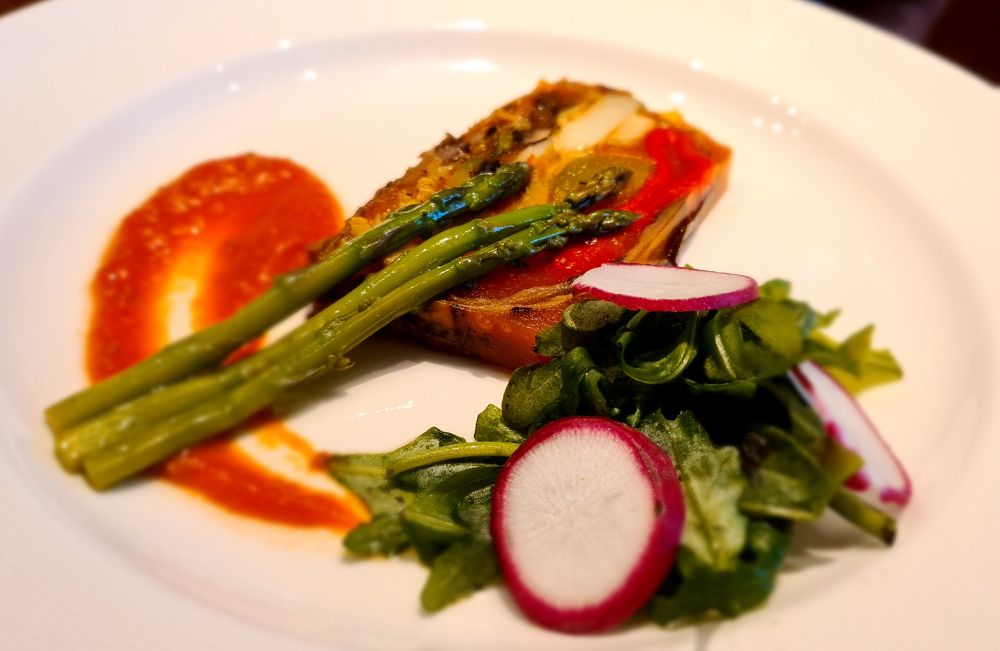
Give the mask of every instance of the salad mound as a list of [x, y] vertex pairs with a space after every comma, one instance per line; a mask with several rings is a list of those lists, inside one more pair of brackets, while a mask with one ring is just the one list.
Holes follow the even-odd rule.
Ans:
[[860, 529], [891, 546], [896, 532], [894, 517], [858, 496], [855, 478], [866, 465], [865, 448], [830, 435], [829, 420], [838, 414], [820, 414], [794, 381], [799, 365], [814, 364], [828, 371], [831, 383], [856, 391], [902, 377], [901, 369], [889, 351], [873, 349], [870, 325], [838, 343], [823, 331], [838, 316], [792, 298], [788, 282], [775, 279], [760, 286], [757, 300], [721, 309], [684, 312], [633, 311], [609, 301], [590, 299], [570, 305], [559, 323], [539, 333], [535, 350], [549, 361], [518, 368], [511, 377], [500, 405], [487, 405], [477, 418], [472, 442], [433, 427], [406, 445], [387, 453], [332, 456], [329, 471], [365, 501], [373, 517], [345, 537], [346, 550], [358, 557], [391, 556], [412, 549], [430, 572], [420, 597], [424, 609], [434, 612], [495, 581], [501, 574], [491, 522], [498, 479], [508, 458], [536, 433], [559, 419], [586, 415], [631, 426], [670, 457], [682, 489], [685, 515], [676, 558], [663, 580], [639, 608], [643, 617], [660, 625], [710, 615], [733, 617], [762, 604], [773, 591], [795, 523], [814, 521], [829, 508]]

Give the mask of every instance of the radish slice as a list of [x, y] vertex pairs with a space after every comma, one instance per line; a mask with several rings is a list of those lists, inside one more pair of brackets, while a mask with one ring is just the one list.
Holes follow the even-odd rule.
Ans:
[[573, 284], [574, 293], [588, 293], [596, 298], [610, 301], [628, 309], [641, 309], [655, 311], [684, 312], [724, 308], [755, 300], [759, 294], [758, 284], [752, 278], [742, 275], [666, 266], [616, 263], [608, 263], [584, 273]]
[[627, 620], [651, 597], [670, 569], [683, 531], [684, 503], [680, 484], [670, 458], [644, 435], [615, 421], [593, 417], [573, 417], [554, 421], [537, 430], [512, 456], [499, 476], [494, 495], [491, 526], [501, 568], [513, 598], [527, 616], [543, 626], [567, 632], [594, 632], [609, 629]]
[[862, 458], [864, 462], [863, 467], [844, 483], [846, 487], [862, 494], [869, 500], [895, 512], [907, 504], [912, 494], [912, 484], [904, 468], [858, 404], [839, 382], [817, 363], [808, 360], [801, 363], [789, 371], [790, 380], [799, 392], [821, 417], [828, 435]]

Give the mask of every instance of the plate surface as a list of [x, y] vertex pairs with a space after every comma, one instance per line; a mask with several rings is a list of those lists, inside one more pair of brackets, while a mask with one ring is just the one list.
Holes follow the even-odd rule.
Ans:
[[[18, 100], [0, 105], [0, 315], [0, 470], [0, 516], [7, 522], [0, 557], [0, 643], [3, 648], [345, 648], [750, 648], [765, 640], [769, 648], [977, 648], [999, 633], [988, 593], [1000, 580], [1000, 509], [992, 479], [1000, 456], [996, 404], [998, 304], [988, 291], [1000, 212], [1000, 102], [996, 91], [927, 55], [811, 6], [788, 4], [634, 2], [609, 18], [607, 4], [509, 2], [491, 9], [445, 2], [384, 9], [303, 0], [287, 3], [244, 2], [237, 17], [229, 3], [90, 2], [43, 5], [0, 21], [0, 60], [20, 62], [0, 71], [4, 95]], [[328, 182], [349, 212], [447, 131], [456, 132], [541, 79], [564, 76], [626, 88], [652, 108], [680, 108], [688, 120], [735, 149], [730, 188], [681, 256], [695, 266], [792, 280], [797, 294], [822, 307], [842, 307], [841, 333], [875, 321], [878, 343], [891, 346], [908, 372], [904, 382], [866, 394], [864, 403], [911, 472], [917, 493], [892, 551], [867, 544], [831, 521], [799, 531], [799, 543], [768, 607], [734, 621], [666, 631], [642, 626], [595, 639], [556, 636], [526, 624], [499, 589], [487, 590], [433, 618], [420, 615], [416, 598], [425, 572], [412, 561], [350, 563], [333, 534], [287, 530], [229, 516], [161, 483], [147, 482], [98, 497], [56, 467], [41, 408], [82, 383], [81, 355], [89, 278], [116, 221], [155, 188], [198, 161], [249, 151], [292, 158]], [[506, 378], [495, 370], [398, 344], [376, 341], [322, 403], [295, 417], [294, 426], [324, 450], [385, 449], [432, 425], [468, 435], [480, 408], [499, 399]]]

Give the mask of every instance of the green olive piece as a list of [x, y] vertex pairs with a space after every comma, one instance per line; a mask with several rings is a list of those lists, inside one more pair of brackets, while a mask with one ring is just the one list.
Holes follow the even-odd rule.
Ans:
[[552, 201], [562, 201], [568, 196], [584, 187], [599, 170], [615, 167], [627, 170], [631, 173], [624, 185], [619, 191], [620, 197], [630, 197], [644, 184], [652, 170], [653, 165], [651, 160], [634, 156], [615, 154], [595, 154], [578, 158], [568, 163], [557, 176], [552, 187]]

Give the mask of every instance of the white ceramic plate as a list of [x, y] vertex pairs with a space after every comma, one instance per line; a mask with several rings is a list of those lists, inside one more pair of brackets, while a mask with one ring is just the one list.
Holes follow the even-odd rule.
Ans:
[[[995, 90], [934, 58], [815, 7], [796, 3], [544, 3], [515, 0], [479, 7], [460, 1], [367, 6], [319, 1], [170, 2], [94, 1], [46, 4], [0, 20], [0, 355], [0, 647], [7, 649], [603, 648], [983, 648], [999, 634], [994, 589], [1000, 581], [1000, 513], [994, 479], [1000, 459], [996, 405], [998, 303], [990, 286], [1000, 234], [1000, 102]], [[697, 266], [793, 279], [797, 293], [818, 305], [843, 307], [842, 330], [876, 321], [879, 343], [890, 344], [908, 371], [905, 382], [873, 392], [863, 401], [915, 478], [916, 499], [901, 521], [899, 543], [890, 551], [868, 544], [831, 522], [805, 530], [769, 606], [735, 621], [666, 631], [642, 626], [595, 639], [551, 635], [524, 622], [499, 589], [487, 590], [433, 618], [420, 615], [416, 599], [424, 571], [411, 561], [345, 563], [333, 534], [291, 531], [230, 516], [155, 481], [98, 496], [56, 468], [41, 408], [82, 383], [81, 356], [88, 282], [105, 241], [121, 214], [194, 162], [250, 150], [291, 157], [324, 178], [350, 210], [448, 130], [457, 132], [501, 102], [529, 90], [538, 78], [565, 76], [627, 88], [653, 108], [679, 107], [690, 120], [736, 150], [730, 189], [682, 257]], [[317, 405], [294, 424], [325, 450], [382, 449], [408, 439], [431, 423], [467, 435], [479, 408], [499, 398], [505, 379], [494, 370], [384, 343], [367, 348], [360, 367], [345, 377], [334, 400]]]

